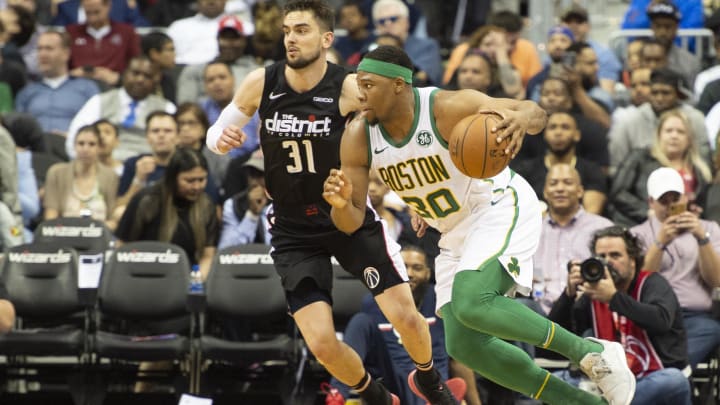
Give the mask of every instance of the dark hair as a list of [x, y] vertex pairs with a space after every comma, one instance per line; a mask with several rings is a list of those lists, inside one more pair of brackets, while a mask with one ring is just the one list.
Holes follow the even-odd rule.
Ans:
[[212, 65], [224, 65], [227, 69], [230, 74], [230, 75], [234, 77], [232, 69], [232, 65], [229, 63], [216, 58], [211, 61], [207, 63], [203, 69], [202, 74], [203, 80], [205, 80], [205, 76], [208, 68]]
[[175, 119], [173, 115], [163, 110], [157, 110], [150, 112], [147, 116], [145, 120], [146, 128], [149, 128], [150, 124], [151, 121], [156, 118], [161, 117], [168, 117], [172, 119], [175, 123]]
[[94, 124], [88, 124], [90, 125], [86, 125], [82, 126], [77, 130], [74, 143], [77, 143], [77, 140], [80, 133], [86, 132], [90, 132], [95, 135], [96, 138], [99, 146], [103, 146], [102, 137], [99, 130], [98, 129]]
[[119, 135], [118, 126], [113, 123], [108, 119], [104, 118], [103, 118], [96, 121], [91, 125], [95, 126], [100, 132], [100, 125], [106, 124], [112, 127], [114, 131], [116, 138], [120, 136]]
[[176, 123], [180, 116], [186, 113], [192, 113], [195, 117], [202, 125], [205, 131], [210, 127], [209, 121], [205, 112], [198, 104], [191, 102], [184, 102], [178, 106], [176, 112], [174, 116], [176, 121]]
[[56, 30], [57, 29], [50, 29], [46, 31], [41, 33], [41, 35], [48, 34], [52, 34], [56, 35], [60, 38], [61, 42], [61, 46], [66, 49], [69, 49], [71, 46], [71, 40], [69, 35], [65, 32]]
[[408, 251], [412, 252], [416, 252], [422, 254], [425, 259], [425, 265], [430, 268], [432, 268], [430, 258], [429, 258], [427, 253], [420, 247], [416, 245], [410, 244], [403, 244], [401, 248], [401, 252]]
[[671, 69], [667, 68], [658, 68], [652, 70], [650, 78], [650, 83], [653, 84], [659, 83], [660, 84], [664, 84], [672, 86], [680, 93], [680, 89], [684, 87], [684, 81], [681, 75]]
[[379, 61], [391, 63], [405, 67], [413, 71], [413, 64], [411, 60], [404, 50], [396, 47], [383, 45], [367, 53], [365, 57]]
[[367, 12], [368, 10], [364, 8], [364, 3], [360, 0], [345, 0], [340, 7], [340, 9], [342, 9], [348, 7], [355, 7], [362, 16], [366, 18], [370, 18], [370, 17]]
[[334, 11], [324, 0], [291, 0], [283, 7], [283, 15], [286, 15], [292, 12], [301, 11], [311, 11], [314, 15], [316, 21], [321, 27], [327, 31], [334, 31], [335, 20]]
[[15, 142], [16, 146], [28, 149], [34, 152], [46, 152], [46, 136], [41, 126], [33, 115], [27, 113], [15, 112], [8, 112], [3, 114], [0, 120], [1, 124], [7, 129]]
[[623, 239], [629, 257], [635, 261], [637, 272], [642, 268], [643, 260], [643, 245], [641, 240], [626, 228], [621, 226], [614, 225], [595, 231], [592, 237], [589, 247], [593, 255], [595, 254], [595, 247], [599, 239], [610, 237], [618, 237]]
[[504, 29], [510, 33], [516, 33], [522, 31], [523, 27], [523, 21], [521, 16], [511, 11], [507, 10], [503, 10], [492, 14], [488, 18], [486, 24], [489, 25], [494, 25], [500, 27]]
[[592, 48], [587, 42], [581, 41], [576, 41], [571, 44], [566, 50], [566, 52], [575, 52], [576, 54], [580, 54], [584, 49], [588, 48], [592, 49]]
[[172, 38], [163, 32], [158, 31], [154, 31], [144, 35], [141, 39], [141, 44], [142, 54], [149, 57], [151, 50], [162, 51], [162, 49], [168, 42], [172, 42]]
[[6, 8], [10, 9], [18, 16], [18, 23], [20, 31], [13, 36], [10, 41], [19, 47], [21, 47], [27, 44], [36, 30], [36, 18], [30, 11], [23, 7], [16, 5], [11, 5]]
[[[171, 157], [166, 168], [161, 186], [161, 207], [160, 211], [161, 219], [158, 231], [159, 241], [170, 241], [177, 227], [179, 216], [175, 201], [178, 190], [177, 181], [180, 174], [201, 166], [209, 175], [208, 163], [201, 152], [188, 147], [178, 147]], [[199, 199], [190, 205], [188, 219], [194, 238], [196, 259], [199, 259], [206, 244], [207, 234], [205, 227], [205, 218], [209, 215], [215, 215], [211, 202], [206, 194], [202, 194]]]

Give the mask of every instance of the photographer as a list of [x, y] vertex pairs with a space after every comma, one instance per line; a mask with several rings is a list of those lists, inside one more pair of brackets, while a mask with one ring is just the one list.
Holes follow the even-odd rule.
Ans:
[[676, 405], [691, 404], [686, 340], [682, 319], [682, 313], [676, 297], [667, 281], [656, 273], [641, 270], [642, 249], [637, 238], [624, 228], [614, 226], [595, 231], [590, 246], [594, 259], [570, 263], [566, 290], [554, 304], [548, 318], [581, 335], [590, 328], [597, 338], [617, 341], [624, 346], [629, 366], [636, 376], [637, 382], [635, 395], [632, 404], [671, 404]]
[[688, 206], [687, 183], [677, 170], [664, 167], [655, 170], [650, 174], [647, 181], [648, 203], [652, 213], [645, 222], [632, 228], [631, 231], [641, 239], [646, 247], [644, 269], [658, 273], [667, 279], [678, 298], [682, 311], [683, 321], [687, 331], [689, 360], [693, 368], [700, 362], [704, 361], [720, 344], [720, 321], [711, 314], [712, 301], [711, 292], [714, 288], [720, 287], [720, 228], [716, 222], [699, 219], [692, 204]]

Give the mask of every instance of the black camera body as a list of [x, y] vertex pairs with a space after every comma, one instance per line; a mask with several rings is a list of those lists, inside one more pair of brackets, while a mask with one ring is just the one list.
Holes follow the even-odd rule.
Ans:
[[604, 269], [607, 263], [604, 259], [597, 257], [592, 257], [587, 259], [580, 264], [580, 272], [583, 280], [591, 283], [595, 283], [603, 278], [605, 273]]

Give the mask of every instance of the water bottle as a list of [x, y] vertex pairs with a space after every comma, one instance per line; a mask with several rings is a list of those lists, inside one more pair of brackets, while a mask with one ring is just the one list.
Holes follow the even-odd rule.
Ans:
[[204, 295], [204, 286], [200, 269], [198, 264], [194, 264], [191, 269], [190, 278], [190, 288], [189, 293], [195, 295]]

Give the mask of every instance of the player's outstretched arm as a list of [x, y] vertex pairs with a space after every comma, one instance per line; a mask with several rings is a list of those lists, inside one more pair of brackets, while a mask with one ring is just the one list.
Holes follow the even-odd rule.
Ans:
[[334, 223], [339, 230], [348, 234], [352, 234], [362, 225], [364, 218], [369, 179], [368, 172], [367, 143], [364, 133], [364, 118], [360, 117], [352, 121], [345, 130], [342, 138], [340, 154], [342, 165], [340, 170], [332, 169], [324, 184], [323, 198], [332, 206], [331, 217]]
[[231, 149], [239, 147], [243, 144], [247, 136], [242, 132], [242, 128], [249, 122], [259, 106], [264, 84], [265, 68], [260, 68], [253, 71], [247, 75], [234, 95], [232, 102], [225, 107], [216, 121], [207, 131], [206, 142], [207, 147], [212, 151], [218, 154], [227, 154]]

